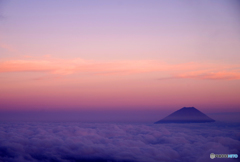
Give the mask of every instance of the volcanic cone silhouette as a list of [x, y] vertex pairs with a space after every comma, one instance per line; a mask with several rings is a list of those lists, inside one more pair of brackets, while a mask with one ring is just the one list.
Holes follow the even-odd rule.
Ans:
[[214, 122], [216, 121], [212, 119], [197, 109], [193, 107], [184, 107], [179, 110], [178, 110], [166, 117], [159, 121], [155, 122], [155, 124], [162, 123], [199, 123], [210, 122]]

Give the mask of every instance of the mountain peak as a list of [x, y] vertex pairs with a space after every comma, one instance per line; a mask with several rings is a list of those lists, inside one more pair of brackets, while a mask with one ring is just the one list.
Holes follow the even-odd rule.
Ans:
[[183, 108], [188, 109], [197, 109], [194, 107], [184, 107], [181, 109], [185, 109]]
[[216, 121], [212, 119], [194, 107], [184, 107], [180, 109], [171, 114], [159, 121], [155, 122], [156, 124], [159, 123], [201, 123], [208, 122], [212, 122]]

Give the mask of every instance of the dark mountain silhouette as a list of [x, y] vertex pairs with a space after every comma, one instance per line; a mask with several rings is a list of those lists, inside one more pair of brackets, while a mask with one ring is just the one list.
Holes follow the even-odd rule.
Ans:
[[162, 123], [199, 123], [210, 122], [214, 122], [216, 121], [212, 119], [200, 111], [193, 107], [184, 107], [179, 110], [178, 110], [166, 117], [159, 121], [155, 122], [155, 124]]

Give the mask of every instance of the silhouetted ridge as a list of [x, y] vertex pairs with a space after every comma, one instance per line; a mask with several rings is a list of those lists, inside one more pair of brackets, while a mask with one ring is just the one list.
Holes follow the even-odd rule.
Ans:
[[155, 122], [156, 124], [159, 123], [200, 123], [208, 122], [212, 122], [216, 121], [212, 119], [197, 109], [193, 107], [183, 107], [182, 109], [178, 110], [159, 121]]

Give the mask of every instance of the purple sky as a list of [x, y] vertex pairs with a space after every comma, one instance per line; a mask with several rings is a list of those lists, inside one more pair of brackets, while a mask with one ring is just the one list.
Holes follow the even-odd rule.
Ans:
[[212, 1], [207, 0], [187, 1], [169, 0], [171, 1], [147, 0], [113, 1], [109, 0], [97, 1], [60, 0], [50, 1], [44, 0], [38, 1], [26, 0], [20, 1], [16, 0], [6, 1], [2, 0], [0, 6], [0, 111], [15, 111], [20, 112], [31, 111], [35, 112], [46, 111], [92, 112], [96, 114], [100, 112], [115, 112], [116, 114], [120, 111], [130, 112], [147, 111], [158, 113], [167, 114], [186, 106], [193, 106], [206, 113], [240, 112], [240, 62], [240, 37], [239, 2], [235, 0], [224, 0]]

